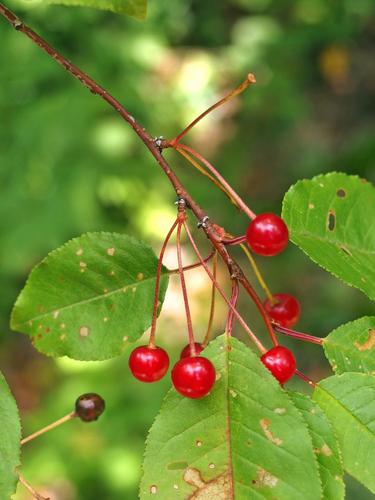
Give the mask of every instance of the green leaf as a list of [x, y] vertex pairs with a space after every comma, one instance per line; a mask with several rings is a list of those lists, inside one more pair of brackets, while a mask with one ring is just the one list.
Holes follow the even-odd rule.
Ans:
[[20, 464], [20, 451], [21, 429], [17, 406], [14, 399], [2, 374], [0, 372], [0, 424], [1, 428], [0, 441], [0, 499], [9, 499], [16, 489], [18, 478], [16, 471]]
[[320, 382], [314, 391], [313, 398], [324, 411], [330, 420], [337, 434], [342, 452], [344, 467], [348, 473], [364, 484], [370, 490], [375, 494], [375, 476], [374, 472], [375, 454], [375, 377], [365, 374], [348, 372], [341, 375], [332, 376]]
[[[103, 360], [121, 354], [127, 343], [136, 341], [149, 326], [151, 322], [157, 263], [157, 258], [149, 246], [129, 236], [109, 233], [88, 233], [67, 243], [47, 256], [31, 273], [25, 287], [18, 298], [13, 311], [11, 321], [12, 329], [28, 334], [36, 348], [47, 355], [56, 356], [66, 355], [74, 359], [83, 360]], [[159, 299], [163, 301], [168, 281], [167, 270], [163, 267]]]
[[282, 215], [289, 228], [291, 240], [296, 244], [315, 262], [348, 284], [358, 288], [368, 295], [371, 299], [375, 299], [375, 189], [371, 184], [355, 176], [351, 176], [341, 173], [332, 173], [324, 175], [320, 175], [310, 180], [301, 180], [289, 189], [284, 198]]
[[375, 317], [364, 317], [357, 320], [347, 323], [332, 331], [323, 341], [323, 345], [325, 353], [334, 371], [338, 374], [350, 371], [367, 373], [375, 375]]
[[145, 19], [147, 11], [147, 0], [44, 0], [49, 4], [55, 4], [71, 6], [81, 6], [110, 11], [117, 13], [126, 14], [141, 20]]
[[140, 493], [140, 499], [159, 498], [165, 500], [174, 500], [178, 498], [256, 499], [301, 500], [317, 500], [322, 494], [317, 462], [308, 430], [299, 412], [291, 402], [288, 396], [252, 351], [239, 341], [224, 335], [212, 341], [203, 354], [212, 360], [217, 370], [217, 381], [211, 394], [200, 400], [193, 400], [181, 397], [172, 389], [168, 394], [160, 412], [151, 429], [147, 442]]
[[339, 500], [345, 498], [345, 486], [343, 480], [343, 469], [341, 459], [341, 454], [335, 434], [331, 425], [327, 417], [317, 404], [304, 394], [296, 393], [288, 393], [295, 405], [299, 410], [310, 432], [314, 449], [318, 462], [320, 475], [323, 487], [323, 500]]

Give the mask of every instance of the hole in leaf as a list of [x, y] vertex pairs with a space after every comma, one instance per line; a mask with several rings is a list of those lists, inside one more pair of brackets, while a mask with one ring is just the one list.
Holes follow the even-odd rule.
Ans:
[[338, 197], [342, 198], [346, 197], [346, 191], [343, 189], [341, 188], [337, 190], [336, 193]]
[[336, 221], [336, 216], [334, 210], [330, 209], [328, 213], [327, 222], [327, 227], [329, 231], [333, 231], [335, 229]]
[[344, 246], [341, 246], [340, 249], [347, 255], [351, 257], [352, 257], [352, 253]]

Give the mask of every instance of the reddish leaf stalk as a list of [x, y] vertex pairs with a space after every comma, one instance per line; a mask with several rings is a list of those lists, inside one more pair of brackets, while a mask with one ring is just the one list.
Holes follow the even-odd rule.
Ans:
[[185, 216], [183, 213], [183, 218], [181, 218], [178, 224], [177, 231], [177, 253], [179, 272], [180, 280], [184, 303], [186, 317], [187, 323], [188, 335], [190, 347], [190, 356], [196, 356], [195, 342], [193, 333], [193, 329], [188, 297], [185, 279], [184, 274], [182, 261], [181, 244], [181, 230]]
[[210, 279], [214, 283], [216, 288], [236, 317], [258, 349], [263, 354], [267, 351], [263, 345], [252, 331], [248, 326], [242, 317], [234, 307], [226, 296], [220, 285], [214, 277], [207, 265], [204, 261], [201, 255], [193, 237], [187, 224], [184, 221], [184, 226], [192, 246], [201, 263]]
[[[207, 329], [206, 334], [202, 343], [203, 347], [206, 347], [211, 337], [213, 328], [213, 323], [215, 310], [216, 296], [216, 288], [214, 282], [212, 282], [211, 295], [211, 301], [210, 312]], [[215, 251], [213, 263], [212, 268], [212, 273], [215, 280], [217, 275], [217, 252]]]
[[[232, 292], [231, 296], [230, 301], [234, 308], [236, 308], [239, 294], [239, 288], [237, 280], [233, 279], [232, 282]], [[230, 309], [228, 312], [226, 327], [226, 331], [229, 335], [233, 335], [232, 334], [234, 319], [233, 309]]]
[[298, 370], [296, 370], [295, 374], [300, 378], [311, 386], [315, 388], [318, 385], [308, 377]]
[[159, 302], [159, 298], [160, 284], [162, 264], [164, 256], [165, 251], [168, 243], [179, 221], [177, 217], [175, 221], [168, 232], [163, 244], [159, 255], [158, 262], [155, 284], [155, 290], [153, 308], [153, 312], [149, 342], [149, 347], [154, 349], [155, 345], [155, 337], [156, 331], [157, 315]]
[[274, 329], [278, 332], [285, 335], [304, 341], [320, 345], [322, 345], [324, 339], [317, 337], [304, 333], [287, 328], [276, 324], [274, 324]]
[[179, 149], [186, 151], [196, 158], [207, 167], [207, 168], [220, 182], [225, 189], [233, 199], [241, 210], [251, 219], [255, 219], [256, 215], [245, 203], [242, 199], [210, 162], [199, 153], [192, 148], [186, 145], [180, 144], [176, 147], [177, 151]]
[[232, 98], [238, 95], [244, 91], [250, 84], [256, 83], [255, 75], [249, 73], [245, 81], [240, 84], [240, 85], [202, 113], [196, 118], [176, 137], [169, 142], [171, 147], [175, 147], [184, 136], [201, 120], [210, 113], [225, 103]]

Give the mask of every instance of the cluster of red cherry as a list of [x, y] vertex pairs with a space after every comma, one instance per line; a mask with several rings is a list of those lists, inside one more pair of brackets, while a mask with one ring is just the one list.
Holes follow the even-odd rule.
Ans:
[[[189, 343], [182, 351], [179, 360], [174, 366], [171, 373], [172, 382], [177, 392], [186, 397], [193, 398], [201, 398], [208, 394], [214, 385], [216, 376], [215, 369], [211, 361], [200, 355], [204, 347], [201, 343], [194, 342], [194, 350]], [[253, 252], [263, 256], [274, 256], [284, 250], [288, 243], [289, 237], [287, 226], [280, 217], [272, 213], [264, 213], [255, 217], [249, 225], [247, 230], [246, 237], [247, 242]], [[157, 346], [144, 345], [133, 350], [129, 359], [129, 367], [134, 377], [143, 382], [151, 383], [160, 380], [166, 373], [169, 367], [169, 356], [165, 350]], [[291, 327], [298, 321], [300, 313], [300, 305], [294, 297], [286, 294], [275, 294], [272, 301], [268, 298], [264, 303], [265, 309], [271, 320], [284, 327]], [[284, 383], [292, 377], [296, 369], [295, 359], [291, 351], [285, 347], [278, 345], [272, 348], [261, 356], [261, 361], [280, 383]]]

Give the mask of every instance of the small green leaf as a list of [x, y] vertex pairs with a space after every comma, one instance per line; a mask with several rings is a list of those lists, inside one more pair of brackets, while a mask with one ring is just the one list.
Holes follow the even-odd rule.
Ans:
[[[47, 355], [56, 356], [65, 355], [77, 360], [103, 360], [121, 354], [127, 343], [136, 341], [149, 326], [151, 322], [157, 263], [157, 258], [149, 246], [129, 236], [109, 233], [88, 233], [67, 243], [47, 256], [31, 273], [25, 287], [18, 298], [13, 311], [11, 321], [12, 329], [28, 334], [36, 348]], [[168, 281], [167, 272], [163, 267], [159, 300], [163, 301]]]
[[16, 489], [18, 478], [16, 471], [20, 464], [20, 451], [21, 429], [17, 406], [14, 399], [2, 374], [0, 372], [0, 424], [1, 428], [0, 441], [0, 499], [9, 499]]
[[314, 449], [318, 462], [320, 475], [323, 487], [323, 500], [339, 500], [345, 498], [345, 486], [343, 480], [343, 469], [341, 459], [341, 454], [337, 440], [332, 427], [325, 414], [317, 404], [304, 394], [296, 393], [289, 393], [292, 400], [295, 405], [299, 410], [310, 432]]
[[42, 0], [49, 4], [55, 4], [71, 6], [81, 6], [110, 11], [117, 13], [126, 14], [141, 20], [145, 19], [147, 11], [147, 0]]
[[364, 317], [352, 322], [347, 323], [332, 331], [323, 341], [323, 345], [325, 353], [334, 371], [338, 374], [345, 372], [361, 372], [375, 375], [375, 317]]
[[351, 176], [341, 173], [332, 173], [324, 175], [320, 175], [310, 180], [301, 180], [289, 189], [284, 198], [282, 215], [289, 228], [291, 240], [296, 244], [316, 263], [350, 285], [359, 288], [372, 299], [375, 299], [375, 188], [369, 183], [355, 176]]
[[341, 375], [332, 376], [320, 382], [314, 391], [313, 398], [320, 406], [329, 418], [337, 434], [342, 452], [344, 467], [348, 473], [364, 484], [368, 489], [375, 493], [375, 476], [374, 472], [375, 454], [375, 377], [365, 374], [348, 372]]
[[262, 364], [257, 356], [240, 341], [225, 335], [212, 341], [203, 354], [214, 362], [217, 373], [217, 381], [211, 394], [200, 400], [193, 400], [181, 397], [172, 389], [168, 394], [160, 412], [149, 432], [140, 491], [140, 499], [158, 498], [168, 500], [193, 498], [242, 499], [268, 499], [289, 500], [296, 499], [313, 500], [320, 499], [322, 494], [317, 461], [313, 452], [311, 437], [303, 419], [286, 393]]

